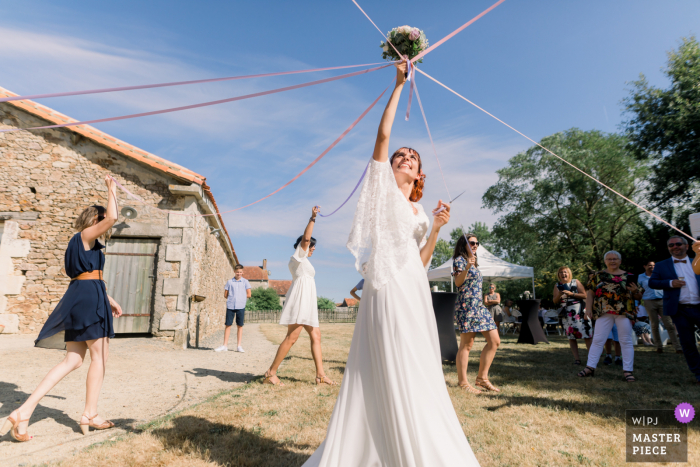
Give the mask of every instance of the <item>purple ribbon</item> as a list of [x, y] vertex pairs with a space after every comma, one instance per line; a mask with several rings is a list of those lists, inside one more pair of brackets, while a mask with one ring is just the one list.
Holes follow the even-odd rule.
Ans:
[[350, 199], [354, 194], [359, 187], [363, 180], [365, 176], [369, 166], [371, 159], [366, 166], [359, 180], [354, 188], [350, 194], [342, 204], [335, 210], [329, 214], [327, 215], [321, 214], [319, 211], [318, 215], [322, 217], [329, 217], [334, 214], [342, 208]]

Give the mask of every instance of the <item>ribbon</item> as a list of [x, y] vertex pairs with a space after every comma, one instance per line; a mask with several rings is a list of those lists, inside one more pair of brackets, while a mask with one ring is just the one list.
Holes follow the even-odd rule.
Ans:
[[344, 206], [350, 199], [354, 194], [361, 184], [365, 176], [368, 169], [370, 162], [371, 164], [371, 158], [370, 160], [366, 166], [359, 180], [354, 188], [350, 194], [342, 204], [335, 210], [334, 211], [327, 215], [321, 214], [319, 211], [318, 215], [322, 217], [329, 217], [334, 214]]
[[429, 75], [421, 70], [417, 70], [422, 74], [468, 103], [485, 113], [491, 117], [517, 133], [569, 166], [618, 196], [676, 231], [695, 242], [697, 240], [650, 211], [605, 184], [594, 177], [553, 152], [536, 141], [521, 132], [489, 112]]
[[415, 62], [441, 45], [445, 42], [450, 39], [485, 15], [505, 1], [506, 0], [498, 0], [498, 1], [475, 17], [466, 23], [431, 46], [427, 49], [423, 51], [413, 58], [412, 61]]
[[320, 68], [292, 71], [239, 76], [208, 79], [185, 81], [133, 86], [109, 88], [69, 92], [7, 97], [0, 98], [0, 103], [21, 100], [49, 98], [72, 96], [113, 92], [155, 88], [186, 85], [208, 83], [255, 78], [276, 76], [324, 71], [369, 66], [381, 65], [383, 63], [375, 63], [371, 64], [367, 64]]
[[[291, 184], [299, 178], [324, 157], [332, 149], [363, 119], [382, 97], [390, 87], [387, 87], [353, 123], [329, 146], [315, 159], [292, 179], [282, 186], [266, 196], [244, 206], [227, 211], [210, 214], [187, 214], [179, 212], [170, 211], [150, 206], [154, 209], [172, 214], [193, 217], [221, 216], [223, 214], [234, 212], [251, 206], [260, 202], [276, 194]], [[144, 200], [129, 191], [113, 178], [119, 187], [131, 197], [140, 201], [145, 204], [147, 204]], [[341, 208], [342, 204], [336, 211]]]
[[414, 83], [415, 88], [416, 96], [427, 131], [431, 144], [441, 175], [444, 184], [448, 195], [448, 199], [451, 199], [450, 193], [444, 175], [438, 156], [431, 133], [420, 98], [417, 88]]
[[278, 93], [347, 78], [379, 70], [391, 66], [390, 64], [324, 79], [276, 89], [225, 99], [161, 110], [100, 119], [59, 124], [27, 128], [21, 128], [1, 129], [0, 133], [35, 130], [60, 128], [81, 125], [107, 122], [162, 114], [192, 109], [215, 105]]

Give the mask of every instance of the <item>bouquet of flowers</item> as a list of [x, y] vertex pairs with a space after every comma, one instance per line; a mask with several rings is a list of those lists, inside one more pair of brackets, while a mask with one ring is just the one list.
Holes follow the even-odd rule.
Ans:
[[[428, 41], [423, 31], [409, 26], [403, 26], [392, 29], [387, 35], [387, 42], [382, 41], [381, 46], [383, 50], [382, 59], [399, 60], [403, 60], [405, 55], [412, 59], [424, 50], [428, 48]], [[403, 55], [398, 57], [396, 50]], [[417, 62], [422, 63], [422, 58]], [[395, 46], [391, 47], [389, 42]]]

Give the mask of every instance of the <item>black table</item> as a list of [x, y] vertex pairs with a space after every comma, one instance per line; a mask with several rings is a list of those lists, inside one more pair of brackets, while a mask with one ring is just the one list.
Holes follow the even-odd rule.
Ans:
[[431, 292], [433, 306], [436, 320], [439, 339], [441, 356], [442, 360], [455, 361], [458, 349], [457, 340], [454, 325], [455, 303], [458, 295], [457, 293], [437, 292]]
[[541, 300], [537, 299], [531, 300], [520, 300], [516, 302], [522, 315], [522, 322], [519, 337], [517, 343], [534, 344], [541, 342], [549, 344], [549, 342], [545, 335], [544, 331], [538, 320], [538, 314]]

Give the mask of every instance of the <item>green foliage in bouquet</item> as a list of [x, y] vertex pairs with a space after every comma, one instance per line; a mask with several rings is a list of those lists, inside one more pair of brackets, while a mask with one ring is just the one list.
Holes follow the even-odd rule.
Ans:
[[[428, 41], [423, 31], [409, 26], [402, 26], [392, 29], [387, 35], [387, 42], [382, 41], [380, 47], [383, 49], [382, 58], [387, 60], [398, 61], [403, 60], [405, 55], [412, 59], [423, 51], [429, 47]], [[398, 56], [394, 47], [395, 47], [402, 56]], [[422, 63], [422, 58], [416, 62]], [[388, 43], [390, 42], [395, 46], [393, 47]]]

